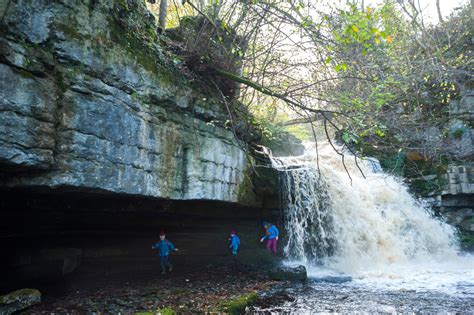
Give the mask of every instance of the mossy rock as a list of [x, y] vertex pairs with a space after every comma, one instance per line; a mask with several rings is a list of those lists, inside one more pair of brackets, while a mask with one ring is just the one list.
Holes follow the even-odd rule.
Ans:
[[0, 296], [0, 314], [10, 314], [17, 311], [22, 310], [35, 304], [41, 302], [41, 293], [36, 289], [28, 288], [24, 288], [26, 289], [21, 289], [2, 296]]
[[245, 295], [238, 298], [225, 302], [222, 303], [220, 307], [221, 310], [226, 312], [227, 314], [236, 315], [240, 314], [244, 314], [245, 312], [246, 307], [251, 305], [258, 301], [258, 295], [255, 293], [252, 293]]
[[417, 179], [412, 181], [409, 185], [412, 191], [417, 194], [422, 195], [427, 195], [435, 193], [440, 191], [441, 187], [437, 179], [433, 180], [429, 180]]

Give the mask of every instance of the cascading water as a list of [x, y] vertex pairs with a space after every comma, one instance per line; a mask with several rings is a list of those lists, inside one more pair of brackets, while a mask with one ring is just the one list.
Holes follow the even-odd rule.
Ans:
[[330, 210], [331, 210], [330, 198], [328, 192], [329, 190], [325, 179], [317, 169], [310, 167], [287, 167], [282, 162], [281, 167], [282, 202], [286, 205], [285, 215], [286, 229], [289, 231], [288, 236], [288, 241], [285, 246], [284, 250], [287, 256], [297, 258], [306, 262], [315, 262], [319, 261], [323, 258], [331, 256], [334, 252], [336, 241], [334, 238], [333, 222]]
[[328, 144], [319, 145], [319, 162], [316, 155], [313, 144], [308, 144], [305, 155], [294, 157], [271, 157], [273, 167], [280, 171], [282, 196], [285, 206], [285, 212], [287, 239], [284, 249], [286, 255], [290, 261], [304, 263], [312, 276], [322, 276], [327, 272], [352, 276], [355, 281], [379, 285], [408, 289], [413, 287], [436, 288], [451, 286], [456, 290], [460, 277], [469, 284], [470, 291], [474, 282], [473, 262], [472, 256], [459, 256], [454, 228], [434, 216], [428, 208], [411, 196], [406, 187], [400, 179], [382, 172], [377, 162], [371, 159], [356, 162], [347, 154], [344, 166], [339, 155]]

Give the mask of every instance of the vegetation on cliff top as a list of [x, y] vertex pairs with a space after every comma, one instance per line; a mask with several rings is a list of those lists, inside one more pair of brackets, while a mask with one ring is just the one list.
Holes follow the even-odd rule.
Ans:
[[[315, 3], [297, 0], [276, 2], [263, 0], [246, 2], [228, 0], [209, 3], [205, 1], [184, 1], [184, 5], [173, 2], [168, 6], [169, 28], [164, 32], [171, 38], [172, 48], [178, 47], [180, 61], [193, 72], [220, 83], [231, 109], [243, 102], [252, 114], [249, 119], [267, 143], [281, 141], [284, 132], [290, 131], [302, 139], [336, 137], [344, 147], [357, 154], [375, 155], [383, 159], [386, 167], [402, 175], [430, 173], [441, 160], [450, 161], [460, 158], [447, 149], [447, 142], [461, 138], [464, 130], [449, 128], [446, 122], [450, 101], [458, 99], [461, 92], [472, 79], [471, 6], [467, 3], [448, 17], [439, 16], [438, 23], [426, 24], [422, 11], [415, 1], [383, 1], [378, 5], [372, 6], [356, 1], [347, 1], [345, 6], [338, 6], [324, 1]], [[422, 131], [441, 126], [441, 139], [434, 145], [428, 141]], [[390, 159], [420, 155], [425, 164], [420, 171], [420, 164], [404, 158], [403, 163], [392, 167]], [[229, 117], [235, 125], [239, 117]], [[192, 32], [175, 31], [191, 28]], [[189, 15], [199, 16], [192, 20]]]

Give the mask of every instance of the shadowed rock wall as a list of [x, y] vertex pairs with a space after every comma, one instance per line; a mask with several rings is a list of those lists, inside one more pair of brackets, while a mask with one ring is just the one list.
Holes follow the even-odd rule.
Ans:
[[104, 266], [106, 275], [112, 269], [119, 273], [126, 273], [129, 266], [156, 266], [148, 271], [148, 276], [160, 271], [156, 250], [150, 247], [159, 240], [160, 231], [164, 230], [179, 250], [172, 253], [172, 260], [177, 266], [178, 272], [184, 268], [198, 270], [209, 264], [230, 264], [234, 261], [230, 253], [228, 240], [231, 230], [236, 229], [241, 239], [238, 261], [245, 264], [255, 264], [259, 266], [275, 261], [259, 240], [265, 231], [261, 225], [262, 220], [269, 220], [282, 226], [280, 212], [241, 206], [234, 203], [213, 201], [189, 200], [174, 201], [140, 196], [121, 195], [114, 193], [84, 193], [60, 191], [56, 189], [16, 189], [0, 191], [0, 245], [2, 249], [0, 294], [24, 287], [39, 287], [52, 283], [60, 283], [77, 274], [92, 274]]

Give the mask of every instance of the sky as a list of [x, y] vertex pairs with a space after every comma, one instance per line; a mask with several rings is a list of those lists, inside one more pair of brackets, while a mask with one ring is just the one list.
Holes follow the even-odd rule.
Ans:
[[[423, 11], [423, 15], [426, 22], [431, 23], [438, 23], [438, 16], [436, 6], [436, 0], [418, 0], [420, 6]], [[440, 0], [440, 6], [443, 17], [447, 17], [452, 13], [454, 9], [470, 2], [470, 0]], [[365, 5], [373, 5], [383, 2], [380, 0], [365, 0]]]

